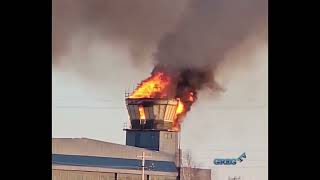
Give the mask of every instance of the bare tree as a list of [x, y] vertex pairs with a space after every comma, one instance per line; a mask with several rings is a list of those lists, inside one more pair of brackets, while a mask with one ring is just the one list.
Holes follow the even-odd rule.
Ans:
[[197, 167], [194, 161], [193, 162], [192, 154], [190, 150], [188, 150], [184, 152], [182, 158], [182, 163], [181, 174], [183, 178], [183, 180], [194, 180], [195, 178], [195, 168]]

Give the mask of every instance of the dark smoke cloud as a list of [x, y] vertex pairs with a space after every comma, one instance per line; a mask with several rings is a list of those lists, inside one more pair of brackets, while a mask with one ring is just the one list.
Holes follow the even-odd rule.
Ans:
[[84, 30], [89, 31], [85, 36], [89, 40], [96, 38], [110, 44], [124, 44], [129, 46], [134, 60], [139, 60], [140, 54], [151, 50], [149, 46], [157, 46], [154, 60], [156, 65], [166, 65], [171, 68], [195, 68], [211, 67], [214, 75], [217, 67], [224, 59], [224, 55], [231, 49], [239, 44], [245, 39], [254, 34], [261, 33], [266, 41], [267, 33], [267, 0], [243, 0], [239, 1], [229, 0], [177, 0], [173, 1], [169, 0], [154, 1], [150, 0], [137, 0], [133, 1], [123, 0], [53, 0], [53, 63], [55, 64], [61, 55], [65, 55], [69, 53], [72, 39]]
[[107, 43], [125, 44], [129, 46], [134, 60], [139, 60], [140, 54], [146, 50], [150, 51], [150, 46], [156, 46], [153, 59], [155, 66], [152, 72], [163, 71], [170, 75], [174, 81], [172, 88], [172, 95], [186, 100], [187, 92], [193, 92], [196, 98], [198, 91], [204, 88], [208, 88], [218, 91], [222, 89], [215, 80], [217, 70], [224, 60], [227, 53], [252, 36], [257, 36], [263, 41], [267, 41], [267, 20], [268, 0], [262, 0], [152, 0], [73, 0], [53, 0], [53, 58], [55, 64], [58, 57], [69, 52], [71, 40], [79, 33], [84, 30], [89, 31], [88, 40], [91, 36]]
[[172, 30], [181, 15], [188, 0], [160, 0], [136, 0], [132, 1], [128, 0], [53, 0], [52, 4], [53, 6], [53, 61], [54, 65], [60, 57], [69, 53], [72, 39], [83, 31], [90, 32], [84, 35], [89, 40], [96, 38], [109, 44], [117, 43], [118, 44], [124, 44], [129, 47], [134, 58], [138, 60], [141, 53], [142, 53], [151, 46], [157, 43], [163, 34]]
[[205, 87], [218, 91], [222, 89], [215, 80], [216, 71], [220, 64], [224, 60], [224, 56], [231, 50], [236, 47], [252, 35], [259, 36], [261, 40], [266, 40], [267, 32], [267, 0], [243, 0], [239, 1], [229, 0], [196, 0], [191, 2], [183, 18], [179, 23], [174, 31], [166, 34], [161, 40], [158, 46], [157, 52], [155, 54], [155, 68], [152, 72], [164, 71], [175, 79], [175, 84], [171, 85], [174, 87], [173, 91], [175, 96], [180, 98], [187, 105], [189, 111], [192, 104], [188, 102], [188, 93], [192, 91], [196, 99], [198, 91]]
[[174, 67], [182, 68], [185, 67], [205, 67], [209, 65], [213, 66], [213, 67], [223, 60], [224, 55], [230, 50], [252, 35], [264, 32], [261, 38], [266, 37], [267, 15], [267, 0], [243, 0], [239, 1], [229, 0], [197, 0], [192, 2], [187, 10], [186, 15], [179, 23], [174, 32], [168, 33], [160, 42], [156, 53], [155, 58], [157, 64], [165, 64]]

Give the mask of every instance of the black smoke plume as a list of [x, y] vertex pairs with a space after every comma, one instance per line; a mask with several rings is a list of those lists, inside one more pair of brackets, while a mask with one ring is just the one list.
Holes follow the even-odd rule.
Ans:
[[180, 98], [187, 106], [187, 110], [190, 110], [192, 103], [187, 99], [192, 91], [195, 101], [197, 98], [198, 91], [206, 87], [218, 92], [224, 89], [215, 81], [216, 71], [220, 64], [224, 59], [225, 54], [240, 44], [249, 37], [253, 35], [260, 36], [261, 39], [266, 39], [267, 17], [267, 0], [243, 0], [239, 1], [227, 0], [195, 0], [190, 3], [183, 19], [178, 24], [174, 31], [166, 34], [160, 41], [154, 58], [155, 66], [153, 73], [159, 71], [164, 72], [173, 78], [171, 90], [173, 96]]
[[[128, 44], [132, 51], [133, 56], [139, 57], [139, 53], [151, 46], [155, 45], [156, 49], [153, 49], [154, 57], [153, 61], [155, 66], [152, 72], [162, 71], [171, 77], [174, 81], [171, 88], [171, 96], [178, 97], [187, 102], [187, 95], [191, 90], [196, 100], [199, 90], [205, 88], [209, 88], [217, 92], [222, 89], [216, 81], [217, 70], [225, 58], [226, 53], [238, 46], [249, 37], [256, 36], [265, 41], [267, 36], [267, 20], [268, 0], [174, 0], [137, 0], [133, 1], [125, 0], [53, 0], [53, 55], [54, 63], [58, 56], [69, 51], [70, 42], [74, 35], [80, 32], [84, 29], [89, 31], [92, 36], [97, 36], [99, 40], [108, 43], [119, 43]], [[135, 60], [140, 59], [132, 57]]]

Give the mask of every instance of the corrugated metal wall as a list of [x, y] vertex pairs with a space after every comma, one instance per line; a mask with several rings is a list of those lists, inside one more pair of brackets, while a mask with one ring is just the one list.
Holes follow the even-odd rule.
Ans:
[[116, 175], [114, 174], [116, 173], [110, 173], [94, 172], [76, 171], [57, 170], [52, 170], [52, 180], [115, 180]]
[[[141, 175], [135, 174], [119, 174], [114, 173], [94, 172], [79, 171], [59, 170], [52, 170], [52, 180], [141, 180]], [[149, 176], [145, 175], [145, 180], [176, 180], [176, 177], [158, 176]]]

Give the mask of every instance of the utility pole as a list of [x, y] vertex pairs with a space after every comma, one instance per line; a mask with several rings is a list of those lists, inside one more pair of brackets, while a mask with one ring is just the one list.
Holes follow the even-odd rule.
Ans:
[[144, 172], [145, 168], [145, 158], [150, 157], [152, 156], [146, 156], [144, 151], [143, 153], [142, 151], [142, 156], [137, 156], [138, 158], [142, 158], [142, 180], [144, 180], [145, 174], [145, 170]]

